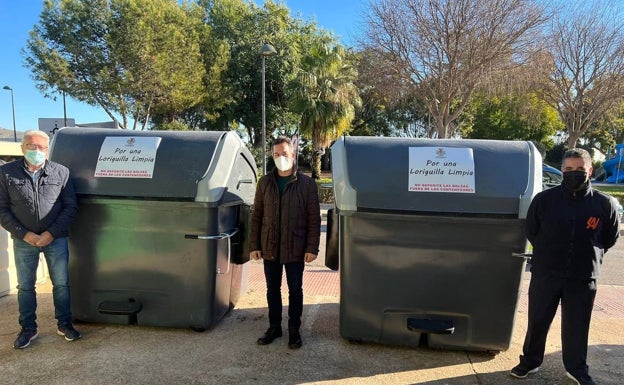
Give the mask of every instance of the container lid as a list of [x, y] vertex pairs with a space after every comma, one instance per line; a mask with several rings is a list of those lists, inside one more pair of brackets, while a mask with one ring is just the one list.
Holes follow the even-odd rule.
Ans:
[[426, 139], [369, 137], [342, 137], [332, 147], [332, 168], [336, 208], [344, 210], [385, 210], [436, 213], [514, 215], [523, 217], [533, 196], [541, 189], [541, 157], [531, 142], [518, 141]]
[[[209, 190], [215, 192], [215, 187], [221, 187], [218, 194], [212, 194], [204, 187], [203, 200], [219, 200], [226, 186], [229, 173], [224, 167], [231, 168], [236, 163], [235, 159], [243, 153], [248, 162], [247, 167], [254, 170], [255, 166], [253, 159], [238, 136], [232, 132], [182, 131], [135, 131], [95, 128], [63, 128], [54, 135], [51, 145], [50, 159], [69, 168], [74, 185], [77, 194], [118, 197], [138, 197], [166, 199], [197, 200], [198, 186], [214, 177], [220, 178], [216, 186], [214, 180]], [[219, 163], [219, 167], [211, 167], [212, 162]], [[223, 163], [223, 157], [231, 160]]]

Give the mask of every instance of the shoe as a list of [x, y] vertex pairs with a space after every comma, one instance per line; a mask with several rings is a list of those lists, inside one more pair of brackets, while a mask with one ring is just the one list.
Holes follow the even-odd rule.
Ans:
[[59, 326], [57, 332], [57, 334], [65, 337], [65, 340], [69, 341], [73, 341], [77, 340], [81, 338], [81, 334], [70, 324], [66, 324], [68, 325]]
[[14, 342], [13, 347], [17, 349], [22, 349], [28, 347], [33, 340], [38, 336], [37, 329], [22, 329], [18, 335], [17, 339]]
[[539, 368], [540, 367], [528, 368], [520, 364], [513, 368], [511, 370], [509, 374], [514, 377], [522, 379], [527, 377], [529, 375], [527, 374], [532, 374], [538, 372]]
[[270, 326], [267, 331], [266, 331], [262, 337], [258, 338], [257, 343], [259, 345], [266, 345], [270, 344], [277, 338], [278, 338], [282, 336], [282, 330], [280, 326]]
[[588, 374], [584, 374], [575, 376], [570, 373], [571, 372], [566, 372], [567, 377], [574, 381], [577, 385], [596, 385], [596, 384], [593, 380]]
[[289, 331], [289, 341], [288, 345], [289, 349], [297, 349], [301, 348], [302, 344], [302, 341], [300, 333], [297, 329], [296, 331]]

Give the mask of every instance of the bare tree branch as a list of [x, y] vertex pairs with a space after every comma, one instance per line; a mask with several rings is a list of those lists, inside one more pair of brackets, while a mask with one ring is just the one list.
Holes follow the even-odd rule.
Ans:
[[545, 95], [548, 101], [556, 107], [568, 133], [568, 147], [574, 147], [579, 139], [601, 115], [621, 101], [624, 96], [624, 27], [621, 22], [621, 12], [607, 4], [596, 2], [588, 5], [584, 2], [579, 2], [569, 7], [569, 12], [560, 14], [553, 20], [551, 34], [552, 72], [550, 76], [550, 87], [546, 88]]
[[523, 0], [382, 0], [376, 4], [372, 4], [367, 20], [368, 26], [363, 44], [365, 48], [376, 53], [385, 63], [385, 67], [398, 77], [409, 83], [414, 91], [419, 93], [435, 123], [438, 137], [443, 138], [452, 136], [455, 130], [454, 123], [464, 109], [476, 87], [488, 78], [488, 74], [510, 64], [524, 61], [536, 40], [534, 35], [546, 19], [543, 10], [536, 2]]

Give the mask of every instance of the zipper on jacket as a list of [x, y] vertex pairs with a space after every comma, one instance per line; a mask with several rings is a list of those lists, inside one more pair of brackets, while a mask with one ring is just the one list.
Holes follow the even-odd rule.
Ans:
[[34, 204], [35, 208], [36, 224], [38, 230], [40, 225], [39, 204], [39, 200], [38, 191], [40, 182], [43, 175], [43, 167], [41, 170], [41, 175], [38, 176], [36, 183], [33, 179], [33, 176], [28, 173], [27, 173], [29, 177], [31, 183], [33, 187], [34, 195]]

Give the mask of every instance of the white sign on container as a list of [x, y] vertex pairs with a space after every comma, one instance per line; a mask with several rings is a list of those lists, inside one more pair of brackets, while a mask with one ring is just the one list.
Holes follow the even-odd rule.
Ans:
[[105, 138], [100, 150], [94, 176], [95, 177], [134, 178], [152, 178], [158, 148], [161, 141], [161, 137], [114, 136]]
[[420, 192], [474, 193], [475, 193], [475, 171], [473, 153], [472, 148], [434, 147], [410, 147], [409, 150], [408, 187], [409, 191]]

